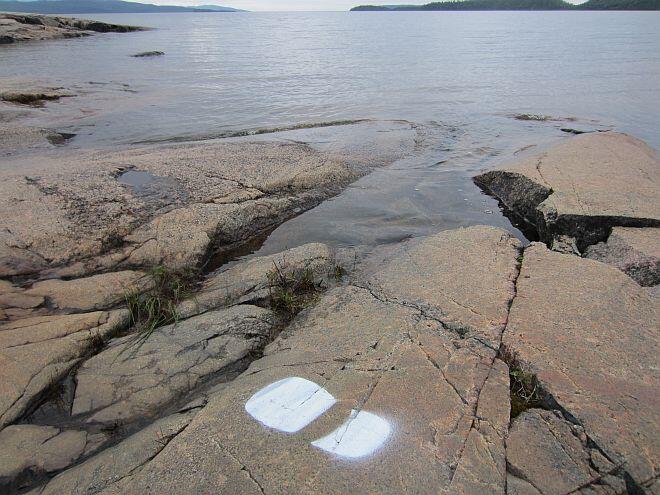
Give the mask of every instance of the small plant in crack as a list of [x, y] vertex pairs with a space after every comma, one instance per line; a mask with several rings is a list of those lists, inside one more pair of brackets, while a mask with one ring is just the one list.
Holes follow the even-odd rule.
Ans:
[[68, 410], [68, 405], [66, 397], [67, 391], [62, 379], [54, 377], [52, 377], [45, 391], [44, 389], [42, 402], [47, 403], [51, 403], [57, 410], [62, 411]]
[[536, 375], [525, 368], [518, 358], [514, 351], [505, 346], [501, 346], [499, 356], [508, 366], [509, 370], [510, 387], [511, 419], [515, 418], [525, 411], [534, 408], [549, 409], [547, 402], [544, 398], [544, 394], [541, 388]]
[[123, 429], [123, 424], [119, 421], [115, 421], [104, 425], [99, 430], [106, 435], [111, 438], [115, 438], [120, 437], [123, 433], [124, 427]]
[[280, 264], [274, 262], [274, 268], [268, 273], [270, 305], [273, 310], [282, 314], [288, 319], [292, 318], [316, 299], [321, 289], [320, 284], [316, 283], [313, 272], [310, 268], [298, 269], [289, 269], [284, 259]]
[[96, 354], [104, 347], [105, 343], [104, 339], [99, 332], [90, 331], [89, 335], [87, 338], [88, 346], [92, 354]]
[[471, 326], [460, 323], [454, 322], [447, 322], [442, 325], [447, 329], [454, 332], [462, 339], [463, 339], [473, 330]]
[[335, 263], [331, 269], [330, 275], [338, 282], [342, 280], [346, 272], [346, 271], [339, 263]]
[[193, 284], [194, 276], [193, 272], [178, 272], [159, 266], [149, 270], [148, 274], [153, 282], [152, 288], [145, 291], [134, 291], [127, 293], [125, 297], [130, 316], [130, 323], [137, 331], [135, 341], [140, 344], [147, 340], [156, 328], [177, 322], [179, 318], [177, 307], [180, 302], [190, 296]]
[[170, 437], [166, 435], [163, 431], [161, 427], [157, 433], [156, 443], [160, 445], [162, 449], [163, 448], [169, 443]]

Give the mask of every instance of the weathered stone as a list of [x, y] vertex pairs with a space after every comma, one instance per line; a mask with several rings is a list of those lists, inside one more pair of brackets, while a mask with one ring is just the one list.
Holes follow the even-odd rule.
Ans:
[[273, 255], [252, 258], [241, 262], [223, 271], [213, 274], [206, 279], [200, 291], [189, 299], [181, 303], [179, 307], [179, 312], [181, 319], [225, 305], [254, 302], [269, 298], [272, 282], [269, 277], [276, 267], [286, 275], [308, 271], [318, 281], [322, 281], [332, 275], [331, 271], [335, 267], [333, 252], [327, 245], [316, 243], [301, 246]]
[[[517, 258], [521, 243], [508, 233], [493, 227], [480, 226], [474, 228], [451, 230], [433, 237], [433, 241], [421, 241], [418, 245], [414, 243], [402, 249], [405, 254], [395, 252], [391, 260], [378, 260], [377, 265], [385, 265], [369, 282], [369, 287], [400, 303], [417, 308], [425, 315], [441, 320], [446, 327], [464, 337], [477, 337], [497, 349], [509, 310], [506, 302], [511, 300], [514, 294], [514, 281], [517, 274]], [[488, 265], [479, 271], [480, 276], [471, 276], [476, 266], [484, 263]]]
[[555, 236], [566, 235], [575, 238], [580, 252], [588, 245], [604, 240], [613, 226], [629, 226], [633, 227], [660, 226], [660, 196], [656, 193], [660, 188], [660, 164], [656, 151], [641, 141], [623, 134], [608, 132], [585, 134], [567, 139], [538, 155], [530, 156], [510, 165], [476, 176], [475, 182], [502, 201], [507, 208], [536, 228], [542, 240], [550, 244]]
[[77, 386], [71, 414], [92, 414], [88, 421], [106, 423], [131, 421], [139, 418], [155, 416], [163, 406], [184, 395], [212, 375], [232, 367], [265, 344], [275, 325], [273, 312], [254, 306], [243, 305], [208, 313], [157, 329], [143, 342], [137, 344], [134, 336], [126, 336], [116, 340], [105, 350], [85, 362], [76, 374]]
[[66, 140], [73, 136], [67, 133], [63, 133], [48, 129], [11, 124], [4, 124], [0, 123], [0, 156], [10, 156], [22, 150], [29, 149], [47, 149], [59, 144], [64, 144]]
[[0, 13], [0, 44], [4, 44], [24, 41], [41, 40], [87, 36], [97, 32], [126, 32], [143, 30], [144, 28], [111, 24], [95, 21], [79, 19], [31, 14]]
[[106, 338], [128, 323], [128, 311], [120, 310], [112, 312], [98, 312], [74, 315], [36, 317], [0, 324], [0, 409], [0, 427], [7, 425], [27, 412], [46, 389], [66, 374], [87, 353], [99, 345]]
[[[520, 479], [533, 487], [530, 493], [540, 493], [544, 495], [557, 495], [571, 493], [589, 487], [594, 493], [615, 495], [626, 491], [625, 480], [614, 476], [606, 479], [608, 475], [619, 471], [619, 467], [608, 460], [595, 449], [590, 448], [584, 440], [580, 439], [580, 430], [562, 418], [555, 412], [534, 409], [525, 412], [515, 419], [506, 442], [508, 468], [511, 475]], [[524, 483], [514, 483], [514, 486], [522, 485], [520, 489], [514, 489], [514, 493], [526, 493], [522, 487]], [[613, 484], [607, 482], [611, 480]]]
[[627, 274], [642, 286], [652, 286], [660, 284], [660, 228], [631, 228], [615, 227], [606, 242], [599, 243], [588, 247], [585, 253], [585, 257], [613, 265]]
[[0, 306], [4, 306], [6, 308], [10, 308], [31, 309], [40, 306], [44, 303], [44, 297], [33, 294], [26, 294], [23, 291], [17, 290], [16, 291], [1, 293], [0, 296]]
[[130, 480], [130, 477], [136, 475], [145, 464], [166, 447], [169, 442], [185, 429], [198, 412], [199, 408], [189, 408], [184, 411], [166, 417], [157, 421], [114, 446], [101, 452], [82, 463], [58, 475], [45, 485], [36, 489], [31, 493], [47, 495], [58, 495], [62, 494], [77, 495], [87, 495], [93, 493], [112, 493], [115, 485]]
[[70, 311], [88, 311], [109, 308], [125, 300], [126, 294], [136, 291], [142, 292], [153, 286], [153, 280], [143, 272], [135, 271], [121, 271], [96, 275], [84, 278], [69, 280], [63, 280], [51, 279], [35, 283], [23, 293], [27, 297], [46, 299], [51, 306], [58, 309]]
[[[363, 139], [355, 156], [337, 145], [335, 150], [326, 143], [321, 151], [301, 143], [284, 142], [280, 133], [259, 137], [259, 143], [240, 140], [215, 140], [202, 143], [137, 147], [109, 152], [86, 152], [77, 150], [74, 156], [65, 153], [39, 157], [14, 157], [0, 173], [0, 276], [11, 276], [51, 270], [53, 274], [63, 276], [68, 273], [78, 277], [95, 272], [164, 264], [172, 268], [199, 267], [211, 252], [232, 250], [271, 230], [282, 222], [332, 196], [376, 166], [382, 166], [414, 148], [416, 131], [409, 126], [365, 122], [358, 124], [328, 127], [323, 136], [326, 142], [336, 143], [335, 135], [356, 134]], [[135, 189], [127, 178], [128, 174], [143, 174], [142, 187]], [[384, 152], [373, 146], [387, 141], [387, 135], [397, 146], [383, 146]], [[21, 209], [14, 208], [17, 201], [21, 201]], [[69, 264], [76, 268], [66, 271]]]
[[512, 350], [529, 371], [536, 374], [541, 385], [562, 408], [584, 427], [585, 432], [615, 465], [621, 463], [633, 481], [640, 487], [657, 476], [655, 465], [660, 454], [660, 444], [656, 433], [660, 418], [660, 383], [657, 371], [658, 341], [658, 300], [651, 299], [646, 291], [617, 269], [603, 263], [550, 251], [537, 242], [525, 250], [521, 271], [517, 284], [517, 295], [512, 305], [503, 343]]
[[[376, 295], [372, 290], [355, 286], [332, 289], [312, 308], [300, 314], [290, 327], [266, 349], [264, 357], [254, 362], [245, 373], [208, 398], [209, 402], [193, 423], [137, 474], [114, 491], [126, 494], [172, 492], [261, 494], [266, 493], [504, 493], [506, 474], [504, 439], [509, 420], [508, 377], [506, 365], [497, 359], [495, 350], [476, 339], [465, 338], [426, 314], [439, 314], [458, 285], [469, 285], [495, 273], [512, 289], [517, 253], [514, 243], [506, 233], [488, 228], [475, 228], [437, 235], [405, 246], [382, 271], [373, 273], [371, 283], [380, 282], [382, 291]], [[265, 427], [245, 411], [246, 402], [254, 393], [276, 381], [289, 377], [301, 377], [319, 384], [338, 401], [321, 416], [296, 433], [286, 434]], [[383, 446], [370, 456], [350, 461], [329, 454], [311, 444], [345, 422], [353, 410], [373, 413], [389, 422], [392, 431]], [[402, 284], [413, 275], [406, 269], [397, 270], [397, 260], [408, 267], [410, 257], [422, 264], [414, 275], [429, 270], [428, 281], [446, 269], [451, 260], [438, 266], [438, 261], [448, 258], [465, 268], [460, 278], [443, 279], [444, 291], [419, 290], [416, 301], [424, 298], [427, 308], [424, 313], [410, 304], [405, 304], [386, 293], [398, 276]], [[464, 265], [458, 259], [463, 245], [485, 241], [489, 246], [480, 262]], [[493, 318], [505, 313], [513, 292], [503, 298], [504, 289], [493, 292], [502, 309], [490, 305], [484, 314]], [[465, 295], [467, 308], [484, 299], [476, 290]], [[470, 311], [451, 308], [456, 321], [463, 315], [476, 318]]]
[[87, 435], [85, 431], [72, 430], [62, 431], [57, 428], [49, 426], [27, 425], [10, 425], [0, 432], [0, 486], [9, 487], [20, 483], [20, 476], [29, 476], [29, 471], [36, 475], [57, 471], [65, 468], [73, 463], [83, 454], [87, 441]]

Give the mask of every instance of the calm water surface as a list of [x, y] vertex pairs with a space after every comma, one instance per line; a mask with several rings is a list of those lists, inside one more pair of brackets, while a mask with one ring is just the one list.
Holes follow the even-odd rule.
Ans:
[[[469, 179], [477, 170], [512, 156], [520, 147], [548, 142], [562, 137], [559, 127], [614, 129], [633, 134], [660, 148], [660, 13], [656, 12], [349, 12], [339, 13], [130, 14], [92, 16], [100, 20], [159, 28], [141, 33], [100, 35], [86, 38], [0, 47], [0, 77], [33, 78], [79, 89], [85, 104], [75, 121], [63, 117], [58, 126], [78, 135], [70, 146], [104, 146], [185, 135], [194, 136], [231, 130], [355, 118], [404, 119], [440, 130], [429, 134], [427, 151], [421, 156], [381, 170], [362, 180], [338, 197], [278, 228], [262, 248], [267, 252], [314, 239], [341, 245], [376, 244], [457, 226], [481, 223], [509, 226], [492, 201], [480, 194]], [[510, 117], [517, 112], [576, 118], [571, 122], [520, 122]], [[162, 50], [167, 55], [150, 59], [129, 57], [132, 52]], [[106, 97], [91, 95], [85, 103], [85, 90], [103, 91], [107, 87]]]
[[[157, 27], [152, 31], [122, 35], [110, 34], [90, 38], [18, 45], [0, 48], [1, 75], [36, 77], [66, 85], [113, 81], [129, 84], [135, 92], [106, 105], [117, 112], [83, 119], [80, 124], [95, 124], [94, 140], [132, 140], [220, 130], [350, 118], [376, 118], [450, 122], [463, 125], [478, 121], [496, 123], [499, 116], [522, 111], [593, 119], [629, 132], [660, 146], [660, 12], [421, 12], [339, 12], [333, 13], [131, 14], [93, 16], [104, 21]], [[129, 53], [159, 49], [167, 55], [150, 59], [130, 58]]]

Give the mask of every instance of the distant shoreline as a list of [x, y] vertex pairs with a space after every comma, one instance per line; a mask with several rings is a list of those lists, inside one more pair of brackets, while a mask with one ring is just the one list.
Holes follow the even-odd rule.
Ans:
[[352, 8], [351, 11], [383, 11], [390, 12], [413, 11], [656, 11], [660, 10], [660, 0], [590, 0], [577, 6], [562, 0], [460, 0], [457, 1], [434, 2], [422, 5], [363, 5]]
[[158, 5], [118, 0], [36, 0], [32, 1], [0, 0], [0, 12], [40, 14], [75, 15], [76, 14], [106, 14], [129, 13], [133, 14], [146, 13], [226, 13], [243, 12], [242, 10], [214, 5], [205, 5], [190, 7], [163, 5]]

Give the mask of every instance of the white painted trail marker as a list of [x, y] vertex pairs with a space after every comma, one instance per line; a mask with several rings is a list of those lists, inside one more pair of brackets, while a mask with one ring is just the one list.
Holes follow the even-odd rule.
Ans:
[[[333, 406], [336, 400], [329, 392], [315, 383], [299, 377], [290, 377], [273, 383], [256, 392], [245, 404], [246, 412], [265, 426], [289, 433], [297, 432], [312, 422]], [[370, 412], [351, 410], [350, 418], [330, 434], [311, 443], [316, 447], [338, 456], [352, 459], [366, 456], [373, 453], [383, 445], [390, 435], [391, 427], [388, 421]]]
[[245, 406], [246, 411], [255, 419], [268, 427], [289, 433], [296, 432], [309, 424], [335, 404], [336, 399], [323, 388], [311, 381], [298, 377], [290, 377], [273, 383], [260, 390], [249, 399]]
[[382, 446], [389, 436], [391, 432], [390, 424], [381, 417], [369, 412], [352, 410], [349, 419], [332, 433], [311, 443], [316, 447], [339, 456], [349, 458], [357, 458], [369, 455]]

